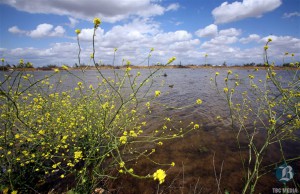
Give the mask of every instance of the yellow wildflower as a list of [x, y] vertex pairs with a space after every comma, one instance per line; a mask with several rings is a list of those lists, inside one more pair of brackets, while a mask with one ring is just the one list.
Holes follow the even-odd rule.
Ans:
[[165, 181], [166, 174], [164, 170], [160, 169], [158, 169], [153, 175], [154, 180], [158, 180], [160, 185], [161, 184]]
[[195, 124], [194, 127], [194, 129], [198, 129], [199, 128], [199, 124]]
[[127, 137], [125, 136], [121, 136], [120, 138], [120, 142], [123, 144], [125, 144], [127, 141]]
[[226, 87], [223, 89], [226, 94], [228, 92], [228, 88]]
[[8, 188], [5, 188], [2, 190], [3, 194], [7, 194], [9, 190]]
[[1, 58], [1, 62], [4, 62], [6, 60], [3, 58]]
[[133, 173], [133, 169], [131, 167], [128, 171], [129, 173]]
[[130, 130], [129, 134], [131, 135], [129, 136], [136, 137], [137, 137], [137, 134], [134, 132], [136, 131]]
[[200, 105], [201, 103], [202, 105], [202, 100], [201, 99], [197, 99], [196, 102], [196, 104]]
[[15, 190], [10, 193], [12, 194], [17, 194], [19, 192]]
[[97, 27], [101, 24], [101, 20], [98, 18], [94, 18], [93, 22], [95, 26], [96, 27]]
[[175, 166], [175, 162], [172, 162], [171, 165], [172, 166], [174, 167]]
[[60, 72], [59, 71], [59, 69], [55, 68], [54, 71], [56, 73]]
[[215, 75], [218, 76], [219, 74], [219, 72], [216, 72]]
[[247, 76], [251, 79], [254, 79], [254, 75], [249, 75]]
[[156, 92], [155, 90], [155, 97], [158, 97], [161, 93], [161, 92], [157, 90]]
[[62, 65], [62, 69], [67, 70], [69, 69], [66, 65]]
[[168, 64], [169, 64], [176, 60], [176, 57], [173, 57], [169, 59], [167, 63]]
[[74, 159], [80, 159], [84, 156], [82, 156], [82, 151], [77, 151], [75, 152], [74, 153]]
[[267, 50], [269, 48], [266, 44], [266, 46], [264, 46], [264, 50]]
[[125, 164], [123, 161], [119, 163], [120, 167], [121, 168], [122, 168], [126, 165]]
[[76, 29], [75, 32], [76, 34], [80, 34], [81, 32], [81, 30], [80, 29]]

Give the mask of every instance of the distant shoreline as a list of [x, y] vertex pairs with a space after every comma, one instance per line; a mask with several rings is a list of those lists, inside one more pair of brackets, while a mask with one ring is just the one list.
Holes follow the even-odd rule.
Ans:
[[[169, 66], [127, 66], [133, 69], [149, 69], [147, 68], [154, 69], [160, 68], [167, 69], [247, 69], [245, 70], [252, 69], [259, 69], [259, 70], [268, 68], [266, 67], [268, 66], [202, 66], [190, 65], [184, 66], [176, 65], [173, 65]], [[63, 67], [51, 68], [46, 67], [36, 68], [1, 68], [0, 66], [0, 71], [54, 71], [54, 69], [64, 70], [61, 68]], [[128, 67], [126, 66], [102, 66], [98, 67], [98, 69], [102, 70], [117, 69], [125, 69]], [[68, 70], [97, 70], [97, 68], [96, 67], [92, 66], [87, 66], [85, 67], [69, 67]], [[275, 66], [272, 68], [276, 70], [289, 69], [296, 69], [300, 67], [291, 67], [279, 66]]]

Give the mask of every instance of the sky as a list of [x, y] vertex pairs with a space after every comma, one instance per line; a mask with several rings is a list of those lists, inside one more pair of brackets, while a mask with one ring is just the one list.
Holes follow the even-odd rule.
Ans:
[[[114, 49], [117, 48], [114, 65], [121, 65], [123, 61], [129, 60], [133, 65], [146, 65], [144, 59], [148, 57], [150, 50], [154, 48], [150, 58], [150, 64], [165, 64], [170, 57], [176, 56], [175, 64], [180, 64], [184, 65], [193, 64], [197, 65], [206, 63], [214, 65], [220, 65], [224, 62], [228, 65], [241, 65], [247, 63], [263, 63], [263, 48], [269, 37], [272, 39], [268, 50], [269, 60], [280, 66], [284, 62], [300, 61], [300, 0], [167, 0], [90, 0], [86, 1], [70, 0], [0, 0], [0, 58], [4, 58], [10, 64], [17, 64], [20, 59], [32, 63], [35, 67], [53, 64], [60, 66], [64, 64], [72, 66], [78, 62], [78, 49], [76, 29], [82, 30], [79, 36], [81, 48], [81, 63], [88, 65], [92, 64], [90, 57], [92, 50], [93, 18], [97, 17], [101, 19], [101, 24], [96, 32], [95, 43], [95, 61], [104, 64], [112, 64], [114, 57]], [[290, 55], [283, 55], [286, 51]]]

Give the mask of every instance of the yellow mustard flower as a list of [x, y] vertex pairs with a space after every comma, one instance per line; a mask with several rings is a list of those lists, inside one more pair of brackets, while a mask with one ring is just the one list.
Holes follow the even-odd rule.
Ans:
[[176, 57], [173, 57], [169, 59], [167, 63], [168, 64], [169, 64], [176, 60]]
[[228, 92], [228, 88], [226, 87], [223, 89], [225, 94], [226, 93]]
[[67, 70], [69, 69], [66, 65], [62, 65], [62, 69]]
[[3, 58], [1, 58], [1, 62], [4, 62], [6, 60]]
[[174, 167], [175, 166], [175, 162], [172, 162], [171, 165], [172, 166]]
[[131, 168], [127, 171], [130, 173], [133, 173], [134, 170]]
[[137, 137], [137, 134], [134, 132], [136, 131], [130, 130], [129, 135], [133, 137]]
[[17, 194], [18, 192], [19, 191], [15, 190], [10, 193], [12, 194]]
[[269, 48], [266, 44], [264, 47], [264, 50], [267, 50]]
[[95, 26], [96, 27], [97, 27], [101, 24], [101, 20], [98, 18], [94, 18], [93, 22]]
[[81, 159], [83, 157], [82, 152], [83, 151], [77, 151], [75, 152], [74, 153], [74, 159]]
[[119, 163], [120, 167], [121, 168], [122, 168], [126, 165], [125, 164], [123, 161]]
[[60, 72], [59, 71], [59, 69], [55, 68], [54, 71], [56, 73]]
[[219, 74], [219, 72], [216, 72], [215, 75], [218, 76]]
[[75, 32], [78, 36], [81, 32], [81, 30], [80, 29], [76, 29]]
[[127, 137], [125, 136], [121, 136], [120, 138], [120, 142], [123, 144], [125, 144], [127, 141]]
[[196, 104], [200, 105], [201, 103], [202, 105], [202, 100], [201, 99], [197, 99], [196, 102]]
[[251, 79], [254, 79], [254, 75], [249, 75], [247, 76]]
[[160, 185], [161, 184], [165, 181], [166, 174], [164, 170], [160, 169], [158, 169], [153, 175], [154, 180], [158, 180]]
[[157, 90], [156, 92], [155, 90], [155, 97], [156, 97], [160, 96], [161, 92]]

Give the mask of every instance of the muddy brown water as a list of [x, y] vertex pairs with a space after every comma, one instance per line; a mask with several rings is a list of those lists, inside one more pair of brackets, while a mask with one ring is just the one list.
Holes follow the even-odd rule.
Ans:
[[[241, 193], [244, 183], [244, 172], [241, 158], [248, 158], [248, 143], [243, 137], [240, 142], [241, 149], [238, 148], [236, 138], [236, 132], [232, 130], [228, 109], [224, 100], [213, 88], [210, 82], [210, 77], [214, 77], [217, 70], [221, 73], [218, 78], [220, 87], [228, 71], [223, 69], [167, 69], [159, 73], [153, 83], [153, 88], [158, 88], [162, 94], [158, 99], [159, 103], [167, 105], [171, 107], [175, 106], [180, 107], [192, 104], [199, 98], [203, 100], [203, 104], [182, 109], [164, 108], [158, 104], [153, 107], [153, 113], [147, 117], [148, 127], [148, 131], [162, 126], [161, 119], [157, 119], [157, 114], [160, 117], [169, 117], [175, 121], [181, 120], [183, 127], [192, 121], [199, 124], [200, 128], [190, 133], [179, 139], [168, 140], [161, 146], [155, 147], [156, 152], [151, 155], [151, 159], [163, 163], [175, 162], [175, 167], [159, 167], [145, 159], [141, 159], [136, 163], [129, 164], [137, 174], [151, 174], [159, 168], [165, 169], [167, 174], [165, 182], [160, 185], [155, 181], [151, 179], [143, 179], [139, 180], [128, 175], [122, 175], [118, 179], [107, 182], [105, 188], [112, 193], [186, 193], [217, 193], [217, 183], [214, 168], [214, 164], [218, 179], [221, 172], [221, 179], [219, 188], [223, 194], [226, 189], [232, 193]], [[275, 166], [272, 168], [268, 168], [268, 172], [259, 179], [254, 193], [272, 193], [274, 188], [283, 188], [283, 184], [276, 179]], [[238, 73], [242, 83], [239, 88], [240, 91], [247, 90], [247, 80], [248, 74], [255, 74], [256, 80], [265, 78], [265, 74], [263, 71], [255, 72], [251, 70], [233, 69], [233, 74]], [[275, 163], [282, 164], [282, 162], [278, 144], [272, 144], [265, 155], [263, 165], [267, 165]], [[299, 142], [284, 142], [283, 147], [287, 158], [299, 157], [300, 147]], [[290, 163], [295, 173], [293, 181], [287, 182], [287, 187], [291, 188], [295, 188], [294, 182], [300, 184], [300, 160], [299, 159]], [[98, 75], [96, 71], [86, 71], [84, 78], [88, 84], [97, 84], [96, 76]], [[75, 87], [77, 82], [75, 78], [64, 78], [67, 83], [66, 88], [70, 88]], [[264, 132], [262, 129], [257, 135], [256, 143], [261, 143], [264, 138]], [[104, 70], [104, 75], [113, 77], [112, 70]], [[42, 77], [48, 72], [34, 72], [35, 76]], [[284, 72], [277, 72], [284, 77], [289, 76]], [[144, 76], [148, 71], [146, 70], [139, 70]], [[138, 70], [132, 70], [133, 76]], [[230, 84], [234, 84], [235, 80], [231, 80]], [[74, 71], [74, 73], [80, 75], [80, 72]], [[215, 117], [221, 116], [221, 120]]]

